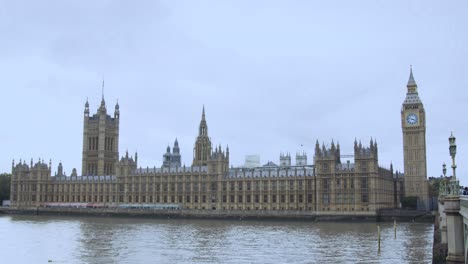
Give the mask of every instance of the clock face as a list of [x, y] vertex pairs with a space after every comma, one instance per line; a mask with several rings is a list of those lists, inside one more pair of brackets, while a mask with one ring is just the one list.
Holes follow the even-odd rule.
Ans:
[[412, 114], [408, 114], [406, 118], [407, 123], [411, 125], [413, 125], [417, 123], [418, 121], [418, 116], [416, 114], [410, 113]]

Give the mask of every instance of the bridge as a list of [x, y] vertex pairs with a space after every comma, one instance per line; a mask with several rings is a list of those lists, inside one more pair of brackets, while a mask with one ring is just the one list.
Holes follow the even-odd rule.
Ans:
[[463, 218], [463, 226], [462, 230], [464, 235], [464, 263], [467, 264], [468, 262], [468, 195], [464, 195], [460, 197], [460, 213]]
[[454, 180], [442, 185], [439, 191], [439, 222], [440, 228], [441, 244], [446, 246], [447, 252], [446, 263], [463, 263], [468, 264], [468, 195], [460, 195], [460, 188], [457, 180]]

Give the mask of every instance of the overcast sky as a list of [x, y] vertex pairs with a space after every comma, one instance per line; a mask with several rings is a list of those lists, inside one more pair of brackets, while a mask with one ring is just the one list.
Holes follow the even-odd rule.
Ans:
[[138, 151], [140, 166], [159, 166], [167, 145], [179, 138], [183, 163], [190, 165], [193, 158], [193, 148], [204, 103], [211, 140], [215, 144], [230, 145], [231, 165], [238, 166], [244, 163], [245, 155], [259, 154], [262, 164], [270, 160], [278, 162], [280, 151], [294, 154], [304, 148], [311, 164], [316, 139], [329, 145], [332, 139], [341, 143], [342, 154], [352, 154], [355, 137], [366, 145], [372, 136], [379, 142], [379, 163], [386, 168], [392, 161], [396, 170], [403, 170], [403, 155], [400, 109], [404, 99], [411, 64], [427, 117], [427, 146], [428, 176], [440, 176], [442, 162], [449, 164], [448, 139], [452, 130], [457, 138], [457, 174], [463, 185], [468, 185], [468, 121], [467, 117], [468, 85], [468, 1], [456, 1], [183, 1], [0, 1], [0, 87], [1, 91], [0, 172], [11, 172], [11, 159], [52, 159], [54, 171], [61, 160], [68, 175], [74, 167], [81, 171], [82, 133], [84, 104], [88, 96], [92, 113], [96, 113], [101, 97], [101, 82], [105, 78], [105, 95], [108, 111], [112, 113], [117, 99], [120, 105], [120, 154]]

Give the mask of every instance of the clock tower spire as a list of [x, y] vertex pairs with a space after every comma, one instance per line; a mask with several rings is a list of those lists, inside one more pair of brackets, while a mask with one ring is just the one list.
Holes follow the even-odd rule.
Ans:
[[417, 85], [414, 79], [412, 70], [412, 66], [410, 66], [410, 75], [407, 86], [408, 90], [408, 92], [415, 93], [417, 93]]
[[422, 102], [419, 97], [417, 89], [417, 85], [414, 79], [413, 72], [411, 66], [409, 79], [407, 85], [407, 93], [404, 101], [402, 105], [401, 114], [403, 138], [404, 170], [405, 197], [413, 196], [418, 198], [418, 209], [429, 210], [429, 201], [427, 175], [426, 154], [426, 120], [424, 107]]

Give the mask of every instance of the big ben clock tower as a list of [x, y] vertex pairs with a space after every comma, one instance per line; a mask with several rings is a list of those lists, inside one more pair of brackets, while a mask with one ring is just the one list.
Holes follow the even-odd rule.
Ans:
[[404, 175], [405, 197], [414, 196], [418, 197], [418, 209], [429, 210], [429, 201], [427, 175], [426, 156], [426, 118], [423, 104], [418, 95], [417, 87], [411, 68], [407, 88], [407, 92], [406, 97], [402, 105], [401, 116], [403, 137], [404, 159]]

